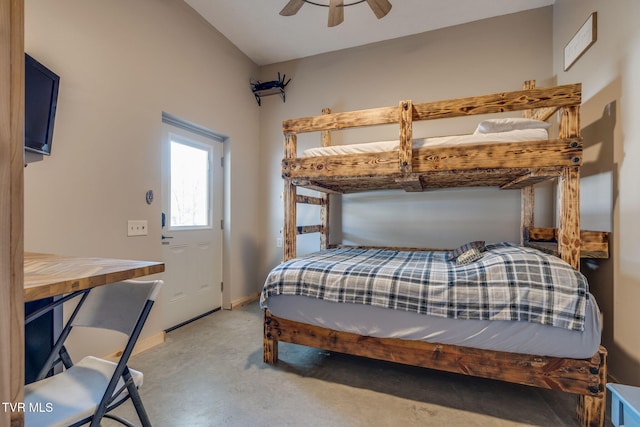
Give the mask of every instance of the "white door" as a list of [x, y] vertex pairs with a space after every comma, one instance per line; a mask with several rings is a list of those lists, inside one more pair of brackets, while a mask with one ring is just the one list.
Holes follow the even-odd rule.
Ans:
[[165, 330], [177, 326], [221, 307], [222, 295], [222, 173], [222, 144], [214, 140], [164, 125], [163, 174], [163, 233], [162, 240], [165, 268], [163, 294], [163, 317]]

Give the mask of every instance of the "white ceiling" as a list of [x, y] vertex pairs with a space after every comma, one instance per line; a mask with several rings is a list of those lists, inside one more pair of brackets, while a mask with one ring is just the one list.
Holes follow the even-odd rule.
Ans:
[[[328, 8], [305, 4], [294, 17], [279, 16], [280, 11], [289, 0], [184, 0], [258, 65], [265, 65], [414, 34], [487, 18], [551, 5], [555, 0], [390, 0], [393, 6], [388, 15], [378, 21], [366, 2], [345, 7], [343, 24], [331, 28], [327, 26]], [[330, 0], [313, 0], [317, 3], [328, 4]], [[344, 0], [348, 4], [354, 0]]]

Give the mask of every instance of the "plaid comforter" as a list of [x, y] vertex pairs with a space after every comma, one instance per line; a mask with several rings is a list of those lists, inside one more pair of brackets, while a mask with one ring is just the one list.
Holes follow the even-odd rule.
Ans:
[[560, 259], [537, 250], [508, 243], [487, 244], [483, 258], [466, 265], [459, 265], [447, 259], [448, 252], [408, 251], [351, 248], [331, 249], [290, 260], [273, 269], [267, 278], [261, 296], [261, 306], [265, 306], [269, 297], [276, 295], [300, 295], [336, 302], [363, 304], [443, 317], [462, 319], [525, 321], [569, 329], [583, 331], [588, 291], [588, 285], [585, 277]]

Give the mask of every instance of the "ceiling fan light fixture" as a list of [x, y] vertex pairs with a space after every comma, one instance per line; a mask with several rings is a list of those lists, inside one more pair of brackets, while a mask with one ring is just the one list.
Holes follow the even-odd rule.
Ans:
[[362, 3], [366, 1], [369, 6], [377, 18], [380, 19], [388, 14], [392, 7], [391, 3], [387, 0], [359, 0], [345, 4], [343, 0], [329, 0], [329, 4], [324, 4], [309, 0], [289, 0], [289, 1], [280, 12], [280, 15], [285, 16], [292, 16], [296, 14], [305, 3], [306, 3], [316, 6], [329, 7], [328, 26], [331, 27], [338, 25], [344, 21], [344, 8]]

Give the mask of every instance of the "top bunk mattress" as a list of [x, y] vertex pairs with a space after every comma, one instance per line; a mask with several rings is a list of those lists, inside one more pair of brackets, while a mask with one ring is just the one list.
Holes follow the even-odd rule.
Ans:
[[[412, 148], [415, 149], [431, 147], [460, 146], [475, 144], [481, 144], [515, 142], [535, 141], [548, 139], [547, 122], [541, 122], [540, 128], [520, 129], [514, 129], [506, 131], [484, 133], [477, 130], [472, 134], [436, 137], [413, 139]], [[332, 155], [361, 154], [368, 153], [394, 151], [398, 149], [399, 144], [399, 140], [390, 140], [388, 141], [383, 141], [311, 148], [303, 151], [301, 157], [327, 156]]]

